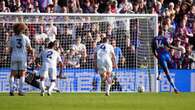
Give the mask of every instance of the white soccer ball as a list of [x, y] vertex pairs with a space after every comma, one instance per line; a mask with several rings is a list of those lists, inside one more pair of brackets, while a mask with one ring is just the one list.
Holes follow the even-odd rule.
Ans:
[[137, 89], [139, 93], [141, 93], [145, 91], [145, 90], [144, 86], [138, 86], [138, 88]]

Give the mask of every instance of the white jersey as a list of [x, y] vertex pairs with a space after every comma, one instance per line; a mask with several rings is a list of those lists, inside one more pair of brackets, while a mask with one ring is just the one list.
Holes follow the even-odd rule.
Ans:
[[26, 35], [22, 34], [20, 35], [16, 35], [12, 36], [9, 43], [9, 48], [10, 46], [12, 50], [11, 55], [11, 61], [26, 61], [27, 59], [27, 47], [28, 47], [32, 46], [30, 44], [30, 40]]
[[114, 53], [114, 49], [113, 46], [107, 43], [103, 43], [99, 45], [98, 45], [96, 49], [97, 56], [97, 60], [106, 59], [110, 59], [110, 61], [112, 57], [112, 53]]
[[52, 49], [47, 49], [43, 51], [42, 51], [40, 55], [40, 56], [42, 60], [42, 67], [46, 69], [49, 68], [56, 68], [57, 67], [57, 63], [60, 62], [62, 62], [60, 55], [56, 50]]
[[101, 74], [107, 71], [112, 72], [112, 61], [111, 57], [112, 59], [112, 54], [114, 54], [114, 51], [113, 46], [107, 43], [103, 43], [99, 45], [99, 47], [98, 45], [96, 49], [97, 57], [97, 68], [100, 74]]

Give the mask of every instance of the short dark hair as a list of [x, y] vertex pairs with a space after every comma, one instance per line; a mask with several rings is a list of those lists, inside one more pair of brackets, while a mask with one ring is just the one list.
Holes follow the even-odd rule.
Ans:
[[50, 49], [54, 47], [55, 45], [55, 43], [51, 41], [50, 43], [49, 41], [48, 48]]
[[104, 37], [103, 39], [102, 37], [102, 43], [106, 43], [109, 39], [108, 37]]

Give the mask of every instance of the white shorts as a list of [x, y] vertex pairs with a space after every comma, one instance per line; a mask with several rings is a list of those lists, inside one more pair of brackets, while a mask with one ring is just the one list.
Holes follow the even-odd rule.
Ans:
[[27, 68], [27, 61], [11, 61], [11, 70], [17, 71], [20, 70], [26, 70]]
[[99, 73], [101, 74], [105, 72], [112, 72], [112, 61], [107, 59], [100, 59], [102, 60], [97, 60], [97, 68]]
[[41, 77], [48, 78], [48, 77], [52, 80], [56, 80], [57, 78], [57, 69], [55, 68], [41, 68], [38, 73], [39, 73]]

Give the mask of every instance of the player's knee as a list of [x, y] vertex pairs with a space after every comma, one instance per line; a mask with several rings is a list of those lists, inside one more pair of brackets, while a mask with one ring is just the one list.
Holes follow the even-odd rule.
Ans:
[[25, 77], [26, 75], [26, 71], [25, 70], [21, 70], [20, 72], [19, 70], [19, 76], [21, 77]]
[[111, 72], [106, 72], [107, 77], [111, 77]]

